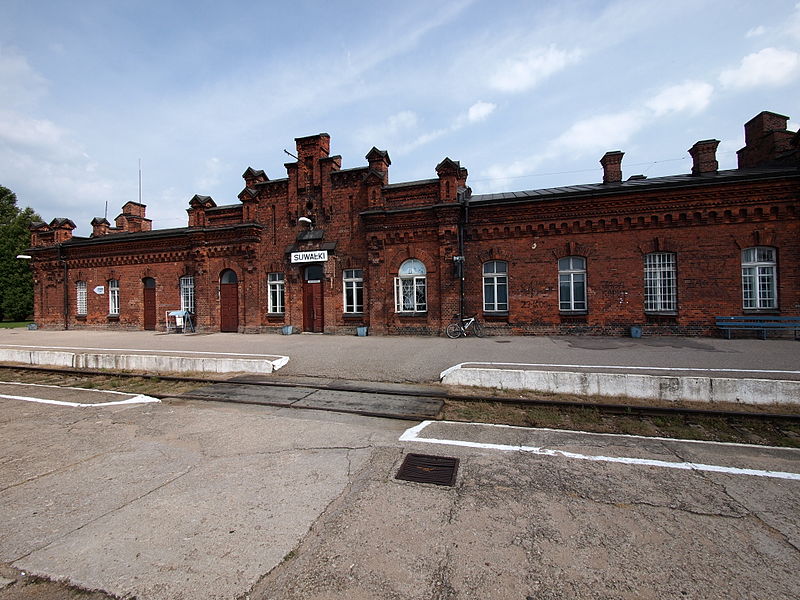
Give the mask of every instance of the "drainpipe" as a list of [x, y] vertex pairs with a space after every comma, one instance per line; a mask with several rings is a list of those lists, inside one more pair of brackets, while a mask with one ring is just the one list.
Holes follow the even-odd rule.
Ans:
[[457, 192], [457, 197], [460, 204], [457, 233], [458, 237], [458, 256], [453, 258], [456, 263], [456, 273], [460, 276], [459, 287], [459, 319], [463, 321], [465, 306], [465, 240], [465, 225], [468, 221], [468, 204], [467, 189], [462, 189]]
[[68, 282], [68, 268], [66, 258], [63, 251], [63, 245], [59, 244], [59, 260], [62, 264], [63, 268], [63, 307], [64, 327], [65, 331], [69, 329], [69, 305]]

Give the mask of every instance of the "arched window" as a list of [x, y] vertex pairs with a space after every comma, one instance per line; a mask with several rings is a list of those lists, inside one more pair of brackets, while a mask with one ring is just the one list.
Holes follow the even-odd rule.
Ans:
[[506, 261], [489, 261], [483, 264], [483, 307], [484, 312], [508, 312], [508, 267]]
[[109, 302], [109, 316], [119, 316], [120, 312], [120, 292], [119, 281], [115, 279], [108, 280]]
[[225, 284], [234, 284], [238, 283], [238, 279], [236, 273], [230, 269], [226, 269], [221, 273], [220, 278], [220, 283]]
[[645, 254], [645, 277], [644, 304], [645, 312], [664, 313], [673, 313], [677, 310], [676, 257], [675, 253], [657, 252]]
[[559, 308], [561, 312], [582, 312], [587, 310], [586, 277], [586, 258], [575, 256], [560, 258], [558, 262], [559, 280]]
[[187, 275], [180, 278], [179, 283], [180, 291], [181, 311], [187, 311], [193, 314], [195, 313], [195, 282], [194, 277], [190, 275]]
[[87, 316], [87, 285], [85, 281], [76, 281], [76, 314], [79, 316]]
[[742, 274], [743, 308], [748, 309], [774, 309], [778, 306], [777, 295], [776, 249], [771, 247], [751, 247], [742, 251]]
[[427, 311], [426, 292], [426, 269], [423, 263], [416, 259], [409, 259], [402, 263], [395, 279], [395, 308], [397, 313], [418, 313]]

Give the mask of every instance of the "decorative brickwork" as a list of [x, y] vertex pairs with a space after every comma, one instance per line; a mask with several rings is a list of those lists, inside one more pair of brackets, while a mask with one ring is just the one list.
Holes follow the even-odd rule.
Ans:
[[[201, 331], [279, 332], [284, 327], [352, 335], [358, 327], [369, 326], [371, 334], [439, 335], [457, 313], [478, 314], [490, 334], [553, 335], [625, 335], [636, 325], [646, 334], [715, 335], [714, 316], [756, 312], [800, 316], [800, 155], [797, 135], [786, 131], [787, 117], [763, 112], [746, 124], [746, 146], [739, 151], [740, 169], [719, 172], [716, 139], [697, 142], [691, 149], [692, 173], [656, 178], [622, 178], [622, 151], [603, 155], [603, 184], [472, 196], [465, 167], [447, 157], [434, 167], [436, 178], [405, 183], [389, 183], [390, 154], [373, 147], [366, 155], [367, 166], [342, 170], [340, 156], [330, 156], [330, 136], [321, 134], [296, 139], [297, 161], [285, 164], [287, 178], [270, 179], [264, 171], [247, 167], [237, 204], [218, 205], [211, 197], [196, 195], [189, 202], [187, 228], [152, 230], [143, 204], [126, 202], [113, 228], [105, 218], [94, 218], [91, 238], [72, 237], [74, 223], [64, 218], [33, 226], [31, 255], [35, 279], [35, 318], [40, 327], [142, 329], [145, 314], [156, 314], [156, 329], [164, 329], [167, 311], [184, 308], [181, 287], [191, 281], [197, 329]], [[744, 254], [764, 261], [747, 268], [758, 270], [757, 289], [743, 289]], [[507, 267], [501, 287], [485, 287], [483, 264]], [[558, 261], [570, 257], [568, 264], [580, 265], [577, 279], [561, 278]], [[119, 312], [110, 315], [109, 282], [119, 286]], [[78, 312], [77, 284], [86, 291], [85, 311]], [[565, 293], [581, 295], [578, 304], [563, 301]], [[485, 294], [507, 293], [501, 304]]]

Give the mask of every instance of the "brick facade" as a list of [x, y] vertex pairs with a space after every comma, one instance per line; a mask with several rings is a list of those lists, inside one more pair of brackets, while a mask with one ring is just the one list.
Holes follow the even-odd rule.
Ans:
[[[205, 195], [189, 200], [188, 227], [153, 231], [142, 204], [128, 202], [112, 228], [106, 219], [94, 218], [91, 238], [72, 237], [73, 222], [64, 218], [32, 228], [32, 266], [35, 278], [35, 320], [42, 328], [165, 328], [167, 311], [180, 309], [191, 294], [199, 331], [276, 332], [288, 324], [299, 330], [352, 334], [358, 326], [368, 326], [372, 334], [440, 334], [456, 313], [478, 314], [491, 332], [509, 334], [623, 334], [636, 324], [648, 334], [714, 335], [714, 316], [754, 312], [800, 316], [800, 142], [797, 134], [786, 131], [787, 117], [763, 112], [746, 124], [746, 146], [739, 151], [739, 169], [718, 172], [717, 140], [700, 140], [689, 151], [693, 159], [692, 173], [656, 178], [622, 178], [622, 151], [603, 155], [603, 183], [499, 194], [473, 195], [467, 184], [468, 170], [447, 157], [435, 169], [435, 179], [389, 184], [390, 155], [374, 147], [366, 156], [367, 166], [342, 170], [340, 156], [330, 156], [330, 138], [326, 133], [296, 139], [297, 161], [285, 164], [287, 177], [271, 180], [264, 171], [247, 168], [237, 203], [221, 206]], [[293, 252], [326, 252], [326, 260], [292, 262]], [[743, 278], [743, 261], [755, 256], [762, 262], [747, 267], [753, 278]], [[118, 310], [112, 306], [110, 288], [118, 284]], [[401, 269], [422, 270], [401, 281], [397, 281]], [[484, 278], [483, 267], [506, 271]], [[363, 309], [356, 304], [362, 288]], [[763, 247], [757, 255], [744, 250]]]

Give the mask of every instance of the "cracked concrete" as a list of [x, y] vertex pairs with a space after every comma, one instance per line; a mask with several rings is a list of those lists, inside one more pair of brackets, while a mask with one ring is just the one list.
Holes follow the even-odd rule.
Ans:
[[0, 562], [26, 572], [121, 596], [161, 599], [194, 598], [230, 598], [245, 592], [290, 553], [314, 521], [343, 490], [354, 471], [360, 471], [375, 444], [394, 444], [405, 425], [392, 421], [364, 420], [338, 414], [208, 403], [183, 402], [95, 409], [75, 420], [75, 408], [0, 400], [3, 432], [0, 438], [0, 453], [4, 463], [0, 476]]
[[[362, 599], [416, 600], [513, 599], [766, 598], [778, 600], [800, 598], [800, 518], [798, 481], [575, 460], [564, 457], [396, 441], [408, 423], [294, 409], [183, 400], [156, 405], [109, 407], [77, 415], [75, 409], [0, 400], [0, 575], [11, 576], [6, 566], [118, 595], [143, 599], [236, 598], [253, 600]], [[797, 472], [799, 451], [433, 422], [421, 437], [559, 449], [599, 456], [623, 456]], [[396, 480], [394, 475], [408, 451], [459, 457], [461, 466], [454, 487], [443, 487]], [[0, 597], [12, 599], [16, 583], [7, 585]]]

